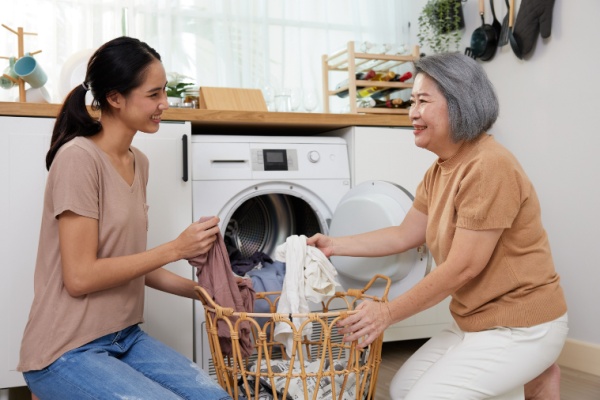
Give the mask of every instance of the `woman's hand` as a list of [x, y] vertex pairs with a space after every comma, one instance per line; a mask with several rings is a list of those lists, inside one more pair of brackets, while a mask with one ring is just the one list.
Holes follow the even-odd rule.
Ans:
[[327, 258], [333, 255], [333, 238], [328, 236], [318, 233], [307, 239], [306, 243], [308, 245], [317, 247]]
[[212, 247], [217, 238], [217, 234], [219, 231], [218, 223], [220, 221], [218, 217], [212, 217], [206, 221], [193, 223], [181, 233], [175, 241], [175, 244], [181, 259], [190, 259], [202, 254], [206, 254]]
[[373, 342], [393, 322], [388, 303], [383, 303], [366, 300], [356, 307], [357, 313], [350, 316], [342, 320], [337, 323], [339, 334], [346, 334], [344, 341], [350, 342], [351, 341], [362, 339], [358, 345], [359, 348], [364, 348]]

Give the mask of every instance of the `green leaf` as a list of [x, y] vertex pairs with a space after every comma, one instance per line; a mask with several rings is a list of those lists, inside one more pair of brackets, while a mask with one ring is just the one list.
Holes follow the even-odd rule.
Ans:
[[436, 53], [446, 52], [453, 48], [458, 51], [458, 46], [462, 36], [461, 24], [462, 7], [461, 0], [428, 0], [418, 18], [419, 30], [417, 34], [417, 38], [421, 46], [427, 46]]

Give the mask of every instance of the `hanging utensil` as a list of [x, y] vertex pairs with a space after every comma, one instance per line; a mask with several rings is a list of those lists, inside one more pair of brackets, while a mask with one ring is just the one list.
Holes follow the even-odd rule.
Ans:
[[507, 44], [509, 40], [508, 35], [508, 31], [509, 27], [508, 26], [510, 10], [509, 0], [505, 0], [507, 7], [507, 12], [503, 20], [501, 28], [501, 32], [498, 43], [498, 47], [501, 47]]
[[509, 15], [510, 13], [509, 24], [509, 39], [511, 47], [514, 53], [519, 59], [523, 58], [521, 47], [518, 42], [513, 32], [514, 18], [514, 0], [510, 0], [510, 10]]
[[492, 59], [496, 51], [498, 40], [496, 32], [492, 26], [485, 23], [484, 16], [484, 0], [479, 0], [479, 11], [482, 23], [481, 27], [477, 28], [472, 34], [470, 47], [476, 57], [480, 58], [483, 62]]
[[490, 5], [493, 18], [492, 26], [496, 32], [498, 39], [500, 38], [502, 26], [498, 19], [497, 18], [495, 13], [494, 0], [490, 0]]

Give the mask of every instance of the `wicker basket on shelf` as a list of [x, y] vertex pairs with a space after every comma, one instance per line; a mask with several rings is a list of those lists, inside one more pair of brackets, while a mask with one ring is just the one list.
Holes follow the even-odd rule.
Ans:
[[[218, 383], [235, 399], [259, 399], [265, 393], [275, 399], [373, 399], [381, 357], [383, 334], [364, 349], [358, 348], [358, 341], [344, 342], [343, 337], [337, 333], [336, 322], [352, 314], [360, 302], [366, 299], [378, 302], [387, 302], [387, 295], [391, 282], [388, 277], [377, 275], [363, 288], [339, 292], [322, 306], [322, 311], [302, 314], [281, 314], [276, 311], [281, 292], [261, 292], [256, 294], [256, 301], [267, 301], [270, 313], [253, 313], [235, 312], [232, 308], [219, 307], [202, 287], [194, 288], [204, 307], [208, 337]], [[293, 333], [293, 347], [286, 352], [283, 344], [274, 340], [275, 325], [279, 323], [289, 325]], [[254, 353], [249, 357], [244, 357], [240, 344], [240, 328], [242, 324], [251, 327], [251, 337]], [[217, 323], [226, 325], [231, 336], [232, 355], [223, 355], [217, 329]], [[366, 293], [379, 278], [385, 282], [384, 294], [380, 298]], [[313, 334], [309, 337], [301, 335], [307, 324], [312, 324]], [[302, 323], [298, 326], [294, 324], [293, 319]], [[339, 308], [331, 312], [332, 307]]]

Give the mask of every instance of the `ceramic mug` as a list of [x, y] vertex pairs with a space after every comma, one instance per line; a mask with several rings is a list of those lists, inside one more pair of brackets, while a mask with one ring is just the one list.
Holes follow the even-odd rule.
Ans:
[[26, 52], [26, 55], [18, 59], [14, 65], [14, 70], [17, 75], [26, 82], [33, 88], [39, 88], [43, 86], [47, 81], [47, 75], [33, 56]]
[[29, 103], [51, 103], [51, 97], [49, 93], [45, 87], [40, 87], [38, 88], [30, 88], [25, 91], [25, 101]]
[[[10, 57], [9, 62], [9, 66], [5, 68], [3, 74], [5, 74], [11, 77], [16, 80], [18, 79], [18, 75], [14, 72], [15, 57]], [[17, 85], [17, 82], [15, 82], [3, 76], [0, 76], [0, 87], [4, 88], [5, 89], [10, 89], [16, 85]]]

